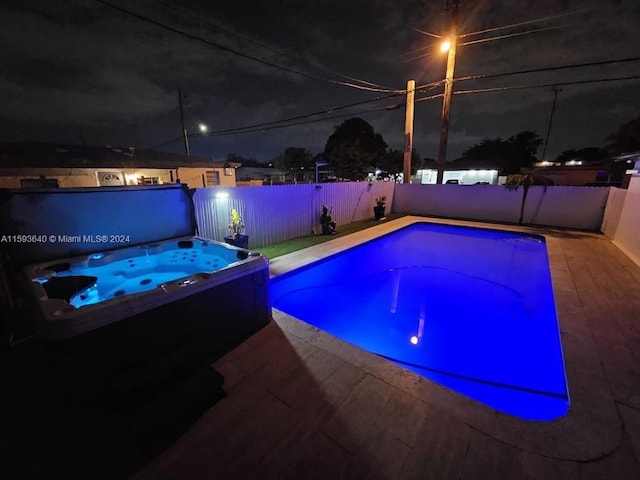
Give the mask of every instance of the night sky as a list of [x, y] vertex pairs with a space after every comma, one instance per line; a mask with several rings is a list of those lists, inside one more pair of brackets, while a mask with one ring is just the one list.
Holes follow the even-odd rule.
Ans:
[[[167, 151], [182, 152], [178, 87], [183, 92], [185, 122], [188, 127], [204, 121], [213, 132], [263, 124], [266, 131], [190, 138], [192, 154], [221, 160], [231, 153], [266, 161], [290, 146], [307, 148], [314, 154], [322, 151], [335, 126], [353, 115], [365, 118], [392, 148], [403, 149], [404, 107], [389, 111], [384, 107], [403, 102], [404, 96], [391, 96], [413, 78], [419, 87], [443, 79], [447, 56], [439, 52], [437, 35], [446, 34], [449, 17], [442, 0], [273, 0], [193, 1], [66, 0], [62, 2], [24, 0], [0, 3], [0, 99], [0, 142], [32, 141], [146, 148], [162, 145]], [[489, 1], [461, 1], [460, 34], [482, 33], [463, 37], [457, 53], [456, 78], [640, 57], [640, 3], [636, 0], [561, 1], [539, 0]], [[545, 138], [554, 96], [552, 84], [609, 78], [640, 77], [640, 60], [580, 68], [573, 68], [456, 82], [455, 90], [540, 85], [544, 87], [454, 95], [452, 106], [448, 160], [486, 137], [509, 137], [527, 128]], [[553, 158], [564, 150], [602, 145], [603, 138], [640, 114], [640, 79], [560, 86], [546, 158]], [[422, 157], [437, 157], [442, 98], [416, 103], [414, 146]], [[302, 124], [278, 129], [273, 122], [292, 118]], [[416, 99], [441, 93], [441, 87], [417, 93]], [[351, 108], [336, 108], [361, 103]]]

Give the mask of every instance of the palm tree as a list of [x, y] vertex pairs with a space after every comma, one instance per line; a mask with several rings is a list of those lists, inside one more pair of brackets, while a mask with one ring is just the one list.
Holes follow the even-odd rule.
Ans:
[[531, 185], [544, 185], [544, 190], [546, 193], [547, 186], [552, 182], [545, 177], [539, 176], [536, 174], [536, 170], [529, 169], [527, 170], [522, 169], [521, 173], [509, 175], [505, 183], [506, 189], [516, 191], [521, 185], [523, 188], [523, 194], [521, 203], [519, 223], [521, 226], [523, 223], [523, 217], [525, 204], [529, 189]]

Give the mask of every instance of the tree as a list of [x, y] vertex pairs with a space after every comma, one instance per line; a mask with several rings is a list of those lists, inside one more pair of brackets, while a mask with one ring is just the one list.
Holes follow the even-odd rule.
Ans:
[[505, 189], [517, 191], [521, 185], [523, 188], [523, 193], [520, 211], [519, 224], [523, 224], [523, 217], [526, 200], [530, 186], [535, 185], [545, 185], [545, 193], [547, 187], [550, 183], [549, 180], [542, 176], [538, 176], [535, 170], [525, 170], [521, 173], [513, 174], [508, 176], [505, 185]]
[[304, 181], [308, 175], [308, 172], [314, 171], [314, 158], [312, 153], [306, 149], [295, 147], [287, 147], [285, 151], [276, 156], [273, 160], [274, 167], [284, 171], [291, 176], [293, 181]]
[[534, 131], [525, 130], [509, 138], [508, 143], [514, 147], [514, 152], [522, 155], [523, 162], [527, 164], [527, 166], [532, 164], [536, 160], [535, 156], [539, 147], [542, 145], [543, 141]]
[[387, 146], [380, 134], [376, 133], [369, 123], [360, 118], [351, 118], [335, 128], [334, 132], [326, 142], [324, 154], [334, 173], [338, 178], [350, 180], [362, 180], [365, 176], [367, 169], [376, 165], [385, 153]]
[[608, 135], [604, 140], [604, 147], [610, 154], [615, 155], [625, 153], [629, 153], [640, 150], [640, 117], [635, 119], [622, 125], [619, 129], [617, 133]]
[[504, 140], [500, 137], [492, 139], [486, 138], [481, 142], [467, 149], [462, 155], [459, 160], [469, 161], [477, 164], [500, 165], [506, 174], [517, 174], [521, 169], [531, 167], [536, 159], [535, 155], [543, 140], [534, 132], [525, 130]]
[[[404, 151], [393, 149], [389, 149], [380, 158], [376, 166], [378, 168], [383, 171], [387, 175], [391, 177], [396, 181], [398, 181], [400, 176], [404, 171]], [[412, 152], [411, 169], [411, 174], [415, 174], [418, 169], [422, 166], [423, 162], [414, 148]]]

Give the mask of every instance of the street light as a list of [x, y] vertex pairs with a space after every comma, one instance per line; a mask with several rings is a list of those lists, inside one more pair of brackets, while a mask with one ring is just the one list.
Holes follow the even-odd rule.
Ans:
[[[193, 126], [188, 128], [183, 128], [183, 139], [185, 148], [185, 152], [187, 156], [190, 156], [190, 148], [188, 140], [188, 136], [192, 136], [192, 134], [189, 134], [189, 130], [193, 128]], [[208, 128], [206, 124], [200, 123], [197, 125], [199, 130], [202, 135], [206, 135], [208, 131]]]

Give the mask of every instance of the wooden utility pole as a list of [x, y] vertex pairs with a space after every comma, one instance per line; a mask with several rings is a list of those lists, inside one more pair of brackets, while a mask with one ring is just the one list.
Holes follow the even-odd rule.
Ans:
[[552, 123], [556, 106], [558, 94], [562, 89], [556, 86], [553, 87], [554, 92], [554, 96], [549, 120], [548, 124], [542, 156], [541, 161], [545, 161], [545, 157], [548, 144], [551, 131]]
[[446, 8], [451, 11], [451, 22], [450, 35], [448, 40], [450, 44], [448, 52], [444, 94], [443, 98], [442, 123], [438, 157], [437, 164], [437, 178], [436, 183], [439, 184], [443, 182], [444, 170], [446, 159], [450, 114], [453, 86], [458, 29], [459, 0], [446, 1]]
[[403, 169], [403, 183], [410, 183], [412, 154], [413, 148], [413, 135], [414, 113], [415, 81], [410, 79], [407, 83], [406, 100], [405, 129], [405, 143]]
[[190, 150], [188, 140], [187, 131], [185, 127], [184, 118], [183, 105], [182, 96], [180, 88], [178, 88], [178, 96], [180, 112], [181, 125], [182, 129], [182, 134], [184, 143], [185, 153], [188, 156], [190, 156]]

